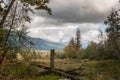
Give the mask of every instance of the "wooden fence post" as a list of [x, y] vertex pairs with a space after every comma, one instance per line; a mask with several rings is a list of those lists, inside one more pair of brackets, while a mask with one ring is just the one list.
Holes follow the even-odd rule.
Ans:
[[53, 69], [54, 69], [54, 59], [55, 51], [56, 50], [52, 49], [50, 51], [50, 68]]

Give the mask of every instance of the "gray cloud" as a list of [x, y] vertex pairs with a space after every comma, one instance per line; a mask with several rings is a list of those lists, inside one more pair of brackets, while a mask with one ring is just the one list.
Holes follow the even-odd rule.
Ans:
[[52, 10], [53, 15], [49, 15], [43, 11], [37, 12], [33, 15], [31, 15], [32, 19], [32, 23], [30, 24], [25, 24], [31, 28], [27, 31], [30, 31], [29, 35], [33, 37], [37, 37], [52, 40], [50, 41], [61, 42], [67, 42], [70, 38], [74, 36], [76, 28], [79, 27], [81, 31], [81, 33], [82, 41], [89, 42], [89, 41], [93, 41], [97, 42], [98, 29], [100, 26], [100, 25], [105, 19], [108, 13], [111, 9], [113, 7], [114, 7], [118, 0], [51, 0], [51, 3], [47, 6], [50, 6]]
[[110, 11], [112, 7], [116, 4], [118, 0], [102, 0], [104, 1], [98, 0], [68, 0], [70, 1], [66, 0], [51, 0], [51, 3], [48, 5], [51, 7], [53, 15], [50, 16], [43, 12], [37, 12], [37, 14], [42, 16], [48, 21], [45, 21], [49, 23], [53, 24], [52, 23], [56, 24], [67, 23], [94, 23], [103, 22], [105, 20], [107, 13], [108, 12]]
[[35, 28], [33, 27], [29, 29], [30, 33], [28, 34], [34, 37], [37, 37], [46, 39], [57, 42], [68, 42], [70, 38], [75, 36], [76, 28], [80, 28], [81, 32], [81, 35], [82, 41], [87, 41], [85, 42], [89, 41], [93, 41], [97, 42], [96, 39], [98, 31], [99, 25], [100, 24], [85, 23], [83, 24], [79, 24], [73, 25], [67, 24], [66, 27], [45, 27]]

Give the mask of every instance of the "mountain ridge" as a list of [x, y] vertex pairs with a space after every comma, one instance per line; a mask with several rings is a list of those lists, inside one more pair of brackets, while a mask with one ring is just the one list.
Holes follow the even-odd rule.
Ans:
[[31, 36], [31, 40], [34, 44], [32, 47], [32, 49], [39, 50], [49, 50], [53, 49], [58, 50], [63, 50], [65, 46], [65, 44], [57, 42], [54, 42], [40, 38], [32, 38]]

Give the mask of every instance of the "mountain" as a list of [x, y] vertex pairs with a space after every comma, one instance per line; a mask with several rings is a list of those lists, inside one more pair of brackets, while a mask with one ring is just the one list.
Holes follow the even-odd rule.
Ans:
[[31, 47], [34, 49], [39, 50], [48, 50], [52, 49], [59, 50], [63, 50], [63, 49], [65, 46], [65, 44], [61, 43], [54, 42], [46, 40], [39, 38], [31, 38], [31, 41], [35, 44]]

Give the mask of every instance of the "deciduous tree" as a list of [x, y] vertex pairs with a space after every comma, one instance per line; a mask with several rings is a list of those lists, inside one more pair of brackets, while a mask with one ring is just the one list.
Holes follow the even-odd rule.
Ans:
[[9, 51], [14, 53], [18, 53], [19, 52], [24, 54], [30, 47], [31, 43], [30, 39], [26, 35], [27, 31], [26, 33], [26, 28], [25, 24], [26, 22], [30, 22], [31, 20], [29, 16], [29, 12], [34, 12], [35, 8], [37, 10], [45, 10], [50, 14], [51, 14], [51, 10], [47, 5], [49, 2], [49, 0], [8, 0], [9, 1], [5, 2], [7, 0], [2, 0], [0, 3], [1, 7], [0, 5], [0, 11], [1, 15], [0, 14], [1, 19], [0, 24], [0, 47], [3, 51], [3, 53], [0, 53], [1, 57], [0, 55], [0, 64], [4, 62], [5, 59], [8, 52]]

